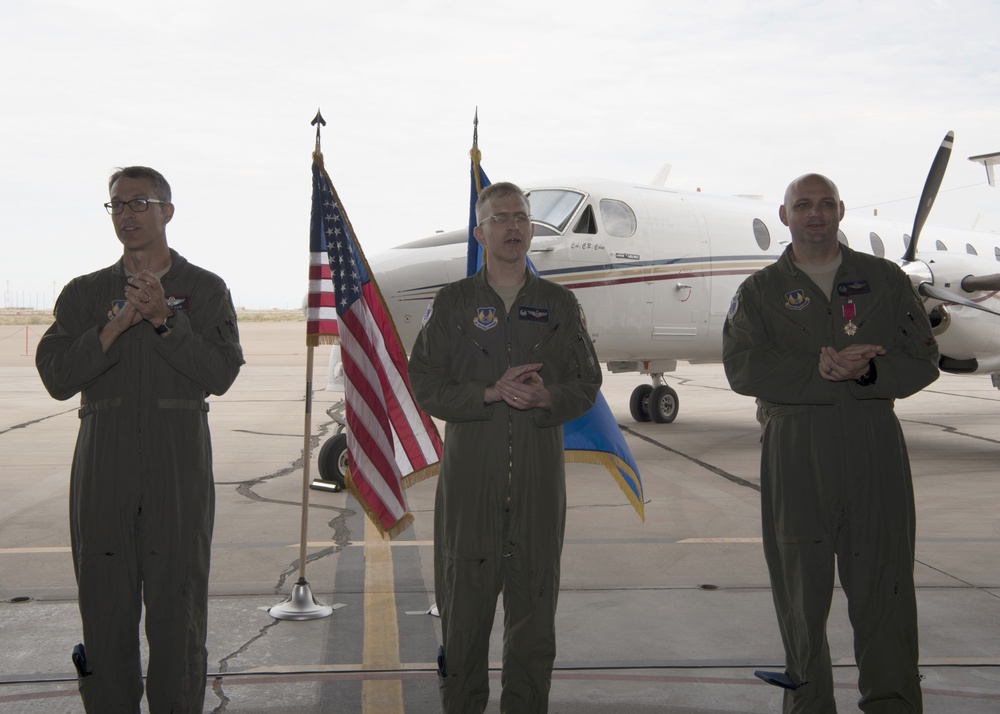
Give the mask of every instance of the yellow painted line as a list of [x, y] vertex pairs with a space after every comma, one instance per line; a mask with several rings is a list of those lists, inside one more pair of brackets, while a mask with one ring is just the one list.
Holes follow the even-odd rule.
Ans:
[[71, 547], [66, 546], [60, 547], [44, 547], [8, 548], [0, 549], [0, 554], [33, 554], [56, 553], [72, 553]]
[[[395, 670], [400, 668], [399, 647], [399, 637], [395, 599], [392, 557], [390, 541], [383, 539], [369, 517], [365, 519], [365, 564], [363, 668]], [[362, 711], [366, 714], [403, 714], [402, 682], [398, 679], [366, 679], [362, 686]]]

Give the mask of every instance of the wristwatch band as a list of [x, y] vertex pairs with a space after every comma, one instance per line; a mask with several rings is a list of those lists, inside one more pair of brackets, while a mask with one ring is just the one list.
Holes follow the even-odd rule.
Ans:
[[173, 326], [172, 322], [174, 315], [173, 313], [169, 314], [160, 325], [154, 327], [155, 332], [159, 335], [163, 335], [167, 333], [171, 330]]

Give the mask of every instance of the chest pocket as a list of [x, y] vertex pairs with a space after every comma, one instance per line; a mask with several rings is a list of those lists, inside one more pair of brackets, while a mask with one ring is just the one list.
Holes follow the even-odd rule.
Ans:
[[564, 340], [558, 338], [560, 331], [560, 324], [539, 324], [529, 331], [526, 331], [528, 336], [524, 343], [527, 348], [526, 361], [544, 364], [544, 370], [554, 377], [553, 371], [558, 372], [557, 366], [567, 362], [567, 355], [561, 353], [560, 345], [565, 347]]

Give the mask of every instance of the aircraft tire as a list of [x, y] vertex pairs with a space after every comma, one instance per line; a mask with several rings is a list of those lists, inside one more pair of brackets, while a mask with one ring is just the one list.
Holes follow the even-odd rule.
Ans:
[[666, 385], [661, 385], [653, 389], [648, 401], [648, 407], [650, 416], [653, 422], [658, 423], [672, 423], [675, 419], [679, 410], [679, 398], [675, 390]]
[[634, 389], [630, 398], [630, 411], [634, 420], [638, 422], [650, 422], [649, 399], [654, 387], [648, 384], [641, 384]]
[[342, 490], [345, 486], [345, 481], [348, 469], [347, 437], [345, 433], [338, 433], [327, 440], [320, 449], [318, 460], [318, 469], [322, 480], [336, 483]]

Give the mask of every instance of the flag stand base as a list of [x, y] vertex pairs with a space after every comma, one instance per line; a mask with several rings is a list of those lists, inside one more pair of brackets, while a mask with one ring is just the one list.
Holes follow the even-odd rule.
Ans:
[[289, 597], [277, 605], [269, 608], [268, 612], [273, 618], [281, 620], [308, 620], [326, 617], [332, 614], [333, 608], [322, 603], [313, 597], [308, 581], [301, 577], [294, 586]]

